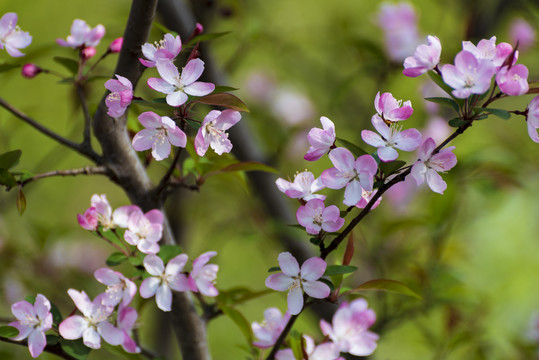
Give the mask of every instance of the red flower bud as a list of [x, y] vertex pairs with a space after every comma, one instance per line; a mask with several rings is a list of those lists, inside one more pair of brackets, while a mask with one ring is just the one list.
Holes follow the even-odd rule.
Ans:
[[87, 60], [91, 58], [96, 55], [96, 51], [95, 47], [89, 46], [91, 47], [86, 47], [82, 50], [81, 55], [83, 58], [83, 59]]
[[42, 70], [41, 68], [36, 65], [31, 63], [26, 63], [28, 64], [23, 65], [21, 73], [23, 77], [28, 78], [32, 78], [39, 74]]
[[115, 53], [116, 53], [120, 52], [123, 42], [123, 36], [112, 41], [109, 47], [110, 52]]

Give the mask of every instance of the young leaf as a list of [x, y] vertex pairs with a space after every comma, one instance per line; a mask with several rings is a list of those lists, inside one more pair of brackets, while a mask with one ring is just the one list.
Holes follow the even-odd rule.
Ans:
[[449, 98], [441, 97], [427, 97], [429, 98], [425, 98], [425, 100], [442, 105], [443, 106], [450, 107], [452, 108], [458, 113], [460, 109], [458, 103], [454, 100]]
[[407, 164], [406, 163], [405, 161], [394, 160], [396, 161], [386, 162], [380, 162], [379, 167], [386, 176], [391, 175], [392, 173]]
[[18, 149], [18, 150], [9, 151], [0, 155], [0, 168], [8, 170], [14, 166], [17, 165], [22, 154], [22, 151]]
[[111, 267], [119, 265], [125, 261], [126, 259], [127, 261], [127, 257], [125, 254], [118, 252], [113, 252], [106, 260], [106, 265]]
[[168, 261], [175, 257], [183, 252], [181, 247], [177, 245], [173, 245], [169, 244], [170, 245], [162, 245], [158, 254], [158, 256], [162, 259], [164, 263], [168, 263]]
[[79, 65], [77, 61], [73, 59], [62, 57], [56, 56], [52, 58], [54, 59], [53, 60], [61, 65], [69, 71], [75, 75], [78, 71]]
[[214, 91], [211, 93], [214, 94], [227, 92], [234, 91], [238, 90], [240, 89], [228, 86], [216, 85]]
[[454, 118], [450, 120], [449, 119], [448, 125], [452, 127], [459, 127], [466, 124], [468, 121], [460, 119], [461, 118]]
[[415, 297], [421, 299], [421, 296], [402, 283], [397, 281], [386, 279], [378, 279], [374, 280], [368, 281], [353, 289], [348, 292], [359, 292], [369, 290], [377, 290], [398, 293], [404, 295]]
[[46, 342], [49, 346], [57, 344], [60, 340], [61, 338], [59, 336], [55, 335], [46, 335]]
[[7, 187], [13, 187], [17, 186], [17, 184], [16, 180], [13, 176], [8, 170], [1, 168], [0, 169], [0, 185], [3, 185]]
[[231, 32], [228, 32], [230, 31], [226, 32], [212, 33], [207, 33], [199, 35], [195, 37], [185, 45], [183, 46], [185, 47], [189, 47], [193, 46], [197, 43], [199, 42], [203, 42], [215, 39], [223, 36]]
[[458, 102], [458, 100], [454, 97], [452, 93], [453, 89], [443, 81], [442, 76], [437, 73], [433, 71], [428, 71], [428, 74], [435, 84], [437, 85], [449, 95], [456, 101]]
[[219, 289], [219, 293], [217, 297], [218, 302], [227, 305], [237, 305], [245, 302], [271, 293], [272, 291], [269, 289], [258, 291], [253, 291], [246, 287], [235, 287], [227, 290]]
[[336, 141], [349, 150], [356, 156], [358, 157], [362, 155], [368, 154], [368, 152], [367, 152], [358, 146], [344, 139], [336, 137]]
[[253, 340], [253, 336], [250, 324], [244, 316], [237, 310], [229, 306], [221, 305], [220, 308], [226, 316], [228, 316], [238, 327], [244, 336], [247, 342], [251, 344]]
[[350, 233], [350, 235], [348, 239], [346, 248], [343, 257], [343, 265], [349, 265], [352, 259], [354, 252], [354, 248], [353, 233]]
[[228, 165], [218, 170], [210, 172], [204, 175], [204, 178], [208, 178], [210, 176], [225, 173], [243, 171], [260, 171], [272, 173], [278, 173], [278, 171], [270, 166], [259, 162], [253, 161], [246, 161], [244, 162], [240, 162]]
[[350, 273], [351, 273], [357, 270], [357, 267], [353, 266], [345, 265], [328, 265], [326, 269], [324, 276], [339, 275]]
[[272, 272], [279, 271], [281, 270], [279, 266], [274, 266], [276, 267], [272, 267], [268, 269], [268, 272]]
[[85, 346], [81, 338], [76, 340], [62, 340], [60, 343], [61, 347], [64, 352], [78, 360], [85, 360], [90, 352], [91, 348]]
[[14, 327], [10, 326], [1, 326], [0, 329], [0, 337], [9, 338], [11, 338], [17, 336], [19, 333], [18, 329]]
[[475, 108], [474, 110], [481, 112], [481, 111], [486, 112], [490, 114], [494, 115], [504, 120], [508, 120], [511, 116], [511, 114], [509, 111], [501, 109], [491, 108]]
[[20, 215], [22, 216], [26, 208], [26, 198], [22, 190], [22, 186], [19, 186], [19, 190], [18, 188], [16, 203], [19, 214]]
[[249, 112], [249, 110], [245, 104], [236, 96], [228, 93], [217, 93], [208, 95], [192, 100], [193, 103], [199, 103], [209, 105], [221, 106], [227, 108], [238, 111], [245, 112]]

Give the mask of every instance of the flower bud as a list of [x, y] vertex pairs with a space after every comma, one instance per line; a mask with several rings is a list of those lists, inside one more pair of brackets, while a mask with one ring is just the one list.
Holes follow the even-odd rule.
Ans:
[[28, 64], [23, 65], [21, 73], [23, 77], [31, 79], [32, 78], [33, 78], [41, 72], [43, 71], [41, 68], [36, 65], [31, 63], [26, 63]]
[[197, 23], [196, 24], [194, 32], [194, 36], [196, 36], [200, 34], [204, 31], [204, 29], [202, 25], [203, 24]]
[[91, 58], [96, 55], [96, 51], [95, 47], [89, 46], [91, 47], [86, 47], [81, 51], [81, 55], [85, 61]]
[[109, 51], [113, 53], [119, 53], [123, 44], [123, 36], [112, 41], [110, 45], [109, 46]]

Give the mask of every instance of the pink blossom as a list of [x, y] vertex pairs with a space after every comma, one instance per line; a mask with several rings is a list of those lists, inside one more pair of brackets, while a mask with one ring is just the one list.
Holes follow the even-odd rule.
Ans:
[[314, 161], [319, 159], [325, 154], [329, 152], [334, 145], [336, 137], [335, 128], [334, 124], [329, 118], [322, 116], [320, 120], [324, 129], [312, 128], [309, 132], [307, 136], [309, 142], [311, 146], [303, 158], [308, 161]]
[[156, 61], [167, 61], [165, 60], [173, 61], [180, 52], [182, 48], [182, 43], [179, 35], [174, 37], [171, 33], [166, 33], [163, 40], [161, 40], [153, 44], [147, 43], [142, 46], [142, 54], [149, 60], [139, 59], [141, 63], [147, 67], [156, 67]]
[[109, 51], [112, 53], [119, 53], [121, 50], [123, 43], [123, 37], [119, 37], [112, 41], [110, 45], [109, 46]]
[[510, 27], [510, 33], [511, 41], [514, 45], [518, 42], [519, 46], [518, 46], [521, 51], [525, 51], [531, 47], [535, 44], [535, 30], [527, 21], [522, 18], [517, 18], [512, 21]]
[[466, 98], [473, 94], [484, 94], [490, 87], [491, 83], [491, 79], [495, 72], [495, 67], [490, 60], [476, 58], [473, 53], [463, 50], [456, 55], [455, 60], [455, 65], [447, 64], [442, 67], [441, 71], [444, 82], [453, 88], [452, 94], [458, 98]]
[[33, 305], [26, 301], [21, 301], [14, 303], [11, 307], [12, 313], [18, 320], [8, 325], [18, 329], [19, 333], [13, 340], [19, 341], [28, 338], [29, 352], [33, 358], [38, 357], [43, 351], [46, 345], [46, 339], [45, 332], [52, 328], [53, 322], [52, 314], [50, 313], [51, 305], [48, 299], [41, 294], [38, 294]]
[[112, 79], [108, 80], [105, 84], [105, 88], [111, 92], [106, 98], [105, 102], [108, 109], [107, 114], [112, 117], [119, 117], [124, 114], [127, 108], [130, 104], [133, 97], [133, 88], [130, 80], [122, 76], [115, 74], [117, 79]]
[[367, 300], [359, 298], [349, 303], [343, 302], [334, 315], [332, 321], [332, 325], [322, 319], [319, 323], [323, 334], [330, 337], [339, 352], [343, 352], [358, 356], [367, 356], [373, 353], [377, 346], [378, 335], [367, 330], [376, 321], [376, 316], [373, 310], [368, 308]]
[[119, 345], [123, 343], [124, 335], [122, 331], [111, 324], [108, 319], [115, 309], [111, 306], [104, 305], [102, 301], [102, 295], [97, 296], [92, 302], [84, 291], [80, 292], [69, 288], [68, 293], [83, 316], [77, 315], [73, 315], [65, 319], [59, 326], [60, 335], [64, 338], [70, 340], [80, 339], [82, 336], [84, 345], [93, 349], [99, 349], [101, 346], [101, 338], [111, 345]]
[[96, 231], [98, 226], [98, 215], [97, 211], [95, 207], [91, 207], [87, 209], [83, 215], [77, 214], [77, 219], [80, 226], [85, 229], [91, 231]]
[[327, 187], [333, 189], [338, 189], [346, 187], [344, 197], [344, 204], [350, 206], [355, 206], [362, 198], [362, 190], [373, 191], [373, 179], [377, 169], [377, 163], [371, 155], [363, 155], [355, 160], [351, 152], [344, 148], [336, 148], [330, 152], [329, 157], [335, 167], [326, 170], [321, 174], [322, 183]]
[[386, 121], [393, 122], [405, 120], [409, 118], [413, 114], [413, 109], [410, 101], [409, 100], [403, 103], [402, 104], [402, 100], [396, 100], [391, 93], [384, 93], [380, 95], [380, 92], [378, 92], [375, 98], [374, 104], [376, 110], [378, 114], [382, 119]]
[[337, 206], [333, 205], [325, 207], [323, 200], [317, 199], [310, 199], [305, 205], [300, 207], [297, 211], [296, 216], [299, 224], [305, 227], [308, 234], [314, 235], [319, 234], [320, 230], [323, 230], [327, 232], [336, 232], [344, 225], [344, 218], [340, 218], [340, 211]]
[[[307, 335], [302, 335], [305, 342], [305, 345], [304, 349], [307, 355], [309, 360], [337, 360], [344, 359], [339, 356], [339, 352], [335, 344], [331, 343], [323, 343], [317, 346], [316, 346], [314, 341], [311, 337]], [[277, 351], [275, 358], [277, 360], [296, 360], [296, 359], [291, 349], [285, 349]]]
[[404, 66], [403, 75], [410, 77], [417, 77], [436, 67], [440, 61], [441, 49], [441, 44], [439, 39], [435, 36], [429, 36], [427, 37], [428, 45], [422, 44], [417, 47], [413, 56], [407, 57], [404, 61]]
[[396, 149], [407, 151], [412, 151], [418, 148], [421, 144], [422, 134], [416, 129], [409, 129], [402, 131], [400, 131], [402, 127], [392, 122], [389, 127], [379, 115], [374, 115], [371, 119], [372, 124], [379, 133], [379, 135], [369, 130], [362, 130], [361, 135], [362, 139], [368, 144], [377, 148], [377, 153], [381, 161], [386, 162], [392, 161], [398, 159], [398, 153]]
[[101, 39], [105, 33], [105, 27], [100, 24], [93, 29], [83, 20], [75, 19], [71, 27], [71, 33], [66, 40], [60, 39], [56, 40], [57, 44], [61, 46], [75, 48], [94, 47], [98, 45]]
[[189, 290], [189, 286], [187, 276], [182, 273], [184, 267], [188, 258], [186, 254], [180, 254], [169, 261], [165, 267], [163, 262], [157, 255], [147, 255], [144, 259], [144, 266], [147, 272], [152, 276], [145, 279], [141, 284], [139, 289], [141, 297], [145, 298], [149, 298], [155, 295], [157, 307], [163, 311], [171, 311], [172, 297], [172, 290], [180, 292]]
[[457, 161], [456, 157], [451, 151], [456, 147], [452, 146], [444, 149], [433, 155], [431, 154], [436, 147], [436, 144], [432, 138], [427, 138], [420, 147], [419, 152], [419, 160], [412, 166], [411, 175], [416, 181], [417, 185], [421, 185], [425, 180], [431, 189], [433, 191], [442, 194], [447, 187], [447, 185], [438, 173], [448, 171], [456, 165]]
[[330, 290], [329, 286], [318, 280], [325, 272], [327, 265], [325, 261], [318, 257], [313, 257], [305, 261], [300, 269], [298, 262], [289, 252], [283, 252], [278, 256], [278, 260], [282, 273], [272, 274], [266, 279], [265, 283], [268, 288], [278, 291], [289, 291], [288, 296], [288, 310], [292, 316], [300, 313], [303, 307], [303, 291], [313, 298], [323, 299], [329, 296]]
[[9, 55], [13, 57], [20, 57], [25, 55], [18, 50], [29, 46], [32, 41], [32, 36], [27, 32], [22, 31], [17, 25], [18, 17], [16, 13], [11, 12], [4, 14], [0, 20], [0, 49], [5, 48]]
[[502, 67], [498, 72], [496, 76], [496, 82], [503, 93], [509, 95], [513, 96], [517, 96], [522, 95], [527, 93], [529, 89], [528, 80], [527, 82], [528, 74], [528, 70], [526, 66], [521, 64], [518, 64], [509, 68], [507, 65]]
[[101, 284], [107, 285], [107, 289], [102, 298], [103, 304], [107, 306], [115, 306], [119, 304], [123, 307], [126, 307], [132, 300], [137, 290], [136, 285], [122, 274], [120, 272], [114, 271], [108, 268], [100, 268], [93, 273], [95, 277]]
[[157, 209], [150, 210], [145, 215], [139, 208], [135, 208], [129, 215], [127, 223], [128, 227], [124, 234], [125, 241], [131, 245], [137, 246], [138, 250], [146, 254], [156, 254], [159, 250], [158, 241], [162, 238], [163, 220], [163, 215], [161, 211]]
[[531, 101], [528, 106], [527, 111], [527, 117], [526, 119], [527, 123], [528, 133], [530, 137], [534, 142], [539, 143], [539, 137], [537, 131], [539, 127], [539, 96], [535, 96]]
[[117, 325], [119, 329], [123, 332], [124, 339], [121, 345], [124, 350], [129, 353], [140, 353], [141, 349], [139, 348], [131, 337], [132, 330], [135, 326], [138, 315], [135, 309], [131, 307], [120, 307], [118, 312]]
[[172, 119], [166, 116], [162, 117], [150, 110], [139, 115], [138, 119], [145, 128], [137, 133], [134, 137], [132, 141], [133, 148], [137, 151], [143, 151], [152, 148], [152, 155], [157, 161], [161, 161], [169, 156], [171, 151], [171, 144], [175, 146], [185, 148], [187, 141], [186, 134], [180, 129]]
[[97, 52], [96, 48], [92, 46], [88, 46], [88, 47], [83, 48], [81, 52], [81, 55], [84, 60], [87, 60], [95, 56]]
[[327, 197], [325, 195], [313, 194], [316, 192], [324, 188], [325, 188], [320, 177], [315, 179], [313, 174], [308, 171], [297, 173], [294, 177], [294, 181], [290, 182], [280, 178], [275, 181], [276, 185], [281, 192], [285, 193], [288, 197], [302, 199], [306, 201], [313, 199], [319, 199], [323, 200]]
[[190, 290], [194, 292], [199, 292], [205, 296], [214, 297], [220, 294], [214, 285], [217, 276], [218, 266], [219, 265], [211, 264], [206, 265], [210, 258], [218, 254], [214, 251], [211, 251], [201, 254], [198, 258], [193, 261], [193, 268], [189, 275], [188, 282]]
[[283, 317], [279, 309], [272, 307], [264, 310], [264, 321], [261, 323], [253, 322], [251, 326], [254, 334], [259, 340], [253, 343], [254, 346], [261, 348], [268, 348], [273, 346], [288, 322], [290, 318], [290, 313], [286, 312]]
[[98, 225], [102, 225], [105, 231], [111, 228], [115, 227], [112, 217], [112, 210], [109, 204], [105, 194], [101, 195], [95, 194], [91, 198], [91, 207], [87, 209], [83, 215], [78, 214], [77, 217], [80, 226], [87, 230], [93, 231], [97, 230]]
[[237, 111], [228, 109], [223, 111], [213, 110], [206, 115], [199, 129], [195, 138], [195, 147], [196, 151], [199, 156], [204, 156], [210, 146], [218, 155], [231, 152], [232, 144], [228, 138], [228, 134], [224, 132], [241, 120], [241, 114]]
[[383, 3], [381, 7], [378, 19], [379, 26], [384, 30], [386, 51], [391, 60], [398, 62], [413, 54], [415, 48], [420, 42], [417, 27], [417, 17], [414, 9], [411, 4], [404, 2], [396, 4]]
[[[377, 190], [369, 191], [367, 191], [363, 189], [362, 192], [362, 197], [359, 201], [355, 206], [362, 209], [365, 208], [377, 192]], [[383, 197], [379, 197], [375, 202], [371, 208], [371, 210], [373, 210], [377, 208], [380, 203]]]
[[467, 51], [473, 54], [477, 60], [489, 60], [494, 66], [497, 71], [502, 65], [513, 50], [512, 46], [507, 43], [501, 43], [496, 46], [496, 37], [494, 36], [487, 40], [485, 39], [480, 40], [476, 46], [469, 41], [462, 41], [462, 47], [464, 51]]
[[204, 96], [209, 94], [214, 91], [215, 85], [211, 83], [195, 81], [202, 75], [204, 68], [204, 62], [198, 58], [190, 60], [182, 71], [181, 76], [175, 65], [170, 61], [158, 61], [156, 64], [157, 70], [162, 78], [149, 78], [147, 82], [148, 86], [157, 91], [166, 94], [166, 102], [171, 106], [177, 107], [182, 105], [188, 100], [188, 95], [195, 96]]
[[21, 72], [22, 76], [29, 79], [33, 78], [43, 71], [40, 67], [36, 65], [31, 63], [28, 63], [22, 66]]

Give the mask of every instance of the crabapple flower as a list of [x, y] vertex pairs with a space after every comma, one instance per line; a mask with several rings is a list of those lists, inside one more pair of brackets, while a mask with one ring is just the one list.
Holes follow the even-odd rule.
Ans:
[[71, 27], [71, 33], [66, 40], [62, 39], [57, 39], [56, 41], [58, 45], [66, 47], [77, 48], [94, 47], [98, 45], [101, 39], [105, 33], [105, 27], [100, 24], [93, 29], [83, 20], [79, 19], [75, 19]]
[[528, 49], [534, 45], [535, 41], [535, 30], [527, 21], [522, 18], [518, 18], [513, 20], [510, 26], [510, 31], [511, 43], [515, 44], [518, 42], [520, 50], [524, 51]]
[[155, 67], [157, 61], [173, 61], [180, 52], [182, 48], [182, 44], [180, 36], [178, 34], [175, 38], [171, 33], [167, 33], [162, 40], [153, 44], [145, 43], [142, 47], [142, 52], [147, 60], [139, 59], [142, 64], [147, 67]]
[[322, 282], [317, 280], [323, 275], [326, 269], [327, 265], [325, 261], [318, 257], [313, 257], [305, 261], [300, 268], [296, 259], [288, 252], [279, 253], [278, 260], [282, 273], [272, 274], [266, 279], [265, 284], [268, 288], [278, 291], [289, 291], [287, 296], [288, 310], [291, 315], [296, 315], [300, 313], [303, 307], [303, 291], [313, 298], [323, 299], [330, 295], [330, 287]]
[[431, 154], [436, 147], [436, 144], [432, 138], [427, 138], [420, 147], [419, 152], [419, 160], [412, 166], [411, 175], [416, 181], [417, 185], [421, 185], [425, 180], [432, 191], [442, 194], [447, 187], [447, 185], [438, 173], [448, 171], [456, 165], [457, 161], [456, 157], [451, 151], [456, 147], [452, 146], [444, 149], [433, 155]]
[[199, 129], [195, 138], [195, 148], [198, 155], [203, 157], [210, 146], [218, 155], [231, 152], [232, 144], [228, 138], [228, 134], [224, 132], [241, 120], [241, 114], [237, 111], [228, 109], [223, 111], [215, 110], [210, 111], [205, 117], [200, 128]]
[[72, 315], [61, 322], [59, 326], [59, 332], [62, 337], [69, 340], [74, 340], [82, 337], [84, 345], [93, 349], [99, 349], [101, 346], [101, 338], [111, 345], [119, 345], [123, 343], [124, 337], [123, 331], [115, 327], [107, 320], [114, 310], [112, 306], [104, 305], [102, 301], [103, 295], [98, 295], [92, 302], [84, 291], [79, 292], [71, 288], [67, 292], [83, 316], [77, 315]]
[[91, 207], [87, 209], [83, 215], [78, 214], [77, 217], [80, 226], [87, 230], [93, 231], [97, 230], [97, 226], [99, 225], [103, 226], [104, 230], [106, 231], [111, 228], [115, 227], [112, 218], [112, 210], [109, 204], [105, 194], [101, 195], [95, 194], [91, 196]]
[[81, 55], [84, 60], [87, 60], [95, 56], [97, 52], [96, 48], [92, 46], [88, 46], [88, 47], [83, 48], [81, 52]]
[[123, 37], [119, 37], [112, 41], [110, 45], [108, 50], [112, 53], [119, 53], [121, 50], [123, 43]]
[[335, 167], [325, 170], [321, 175], [322, 183], [327, 187], [333, 189], [340, 189], [346, 186], [344, 197], [344, 204], [350, 206], [355, 206], [362, 198], [362, 190], [373, 191], [373, 179], [377, 169], [377, 163], [371, 155], [363, 155], [355, 160], [351, 152], [345, 148], [336, 148], [330, 152], [329, 157]]
[[[314, 341], [311, 337], [307, 335], [303, 335], [305, 342], [305, 351], [307, 355], [309, 360], [339, 360], [344, 358], [339, 357], [340, 353], [334, 343], [323, 343], [317, 346], [316, 346]], [[277, 360], [294, 360], [296, 359], [291, 349], [284, 349], [277, 352], [275, 358]]]
[[122, 343], [122, 347], [126, 352], [131, 353], [140, 353], [141, 349], [139, 348], [131, 337], [132, 329], [134, 328], [138, 315], [135, 309], [131, 307], [124, 307], [120, 306], [120, 310], [118, 311], [117, 324], [119, 329], [123, 332], [124, 338]]
[[526, 119], [527, 123], [528, 133], [530, 137], [534, 142], [539, 143], [539, 138], [537, 130], [539, 127], [539, 96], [535, 96], [531, 101], [529, 105], [528, 104]]
[[396, 149], [407, 151], [412, 151], [418, 148], [421, 144], [422, 134], [416, 129], [409, 129], [402, 131], [399, 130], [403, 127], [393, 123], [388, 126], [381, 117], [377, 115], [373, 115], [371, 119], [372, 124], [379, 133], [379, 135], [369, 130], [362, 130], [361, 135], [362, 139], [368, 144], [377, 148], [377, 153], [381, 161], [386, 162], [392, 161], [398, 159], [398, 153]]
[[127, 108], [130, 104], [133, 97], [133, 89], [132, 84], [129, 79], [119, 75], [115, 75], [117, 79], [111, 79], [104, 83], [105, 88], [111, 92], [106, 98], [105, 102], [108, 109], [107, 114], [112, 117], [118, 117], [124, 114]]
[[137, 291], [136, 285], [122, 274], [120, 272], [114, 271], [108, 268], [100, 268], [94, 272], [95, 279], [103, 284], [108, 286], [104, 296], [102, 298], [103, 305], [110, 306], [115, 306], [119, 304], [123, 307], [125, 307], [130, 303]]
[[18, 50], [27, 47], [32, 41], [32, 36], [27, 32], [22, 31], [17, 25], [18, 15], [12, 11], [8, 13], [4, 14], [0, 20], [0, 50], [5, 48], [9, 55], [13, 57], [20, 57], [26, 55]]
[[166, 94], [166, 101], [170, 106], [177, 107], [182, 105], [188, 100], [188, 95], [195, 96], [204, 96], [209, 94], [214, 91], [215, 85], [211, 83], [195, 81], [202, 75], [204, 68], [204, 62], [199, 59], [191, 59], [183, 69], [181, 75], [175, 65], [170, 61], [157, 61], [156, 66], [161, 78], [149, 78], [147, 82], [148, 86], [157, 91]]
[[172, 295], [172, 290], [181, 292], [189, 290], [189, 286], [187, 276], [181, 273], [186, 263], [188, 258], [186, 254], [180, 254], [169, 261], [165, 267], [163, 261], [157, 255], [147, 255], [144, 259], [143, 263], [146, 270], [152, 276], [145, 279], [141, 284], [139, 289], [141, 297], [145, 298], [149, 298], [155, 295], [157, 306], [163, 311], [171, 311]]
[[328, 118], [323, 116], [320, 119], [323, 129], [316, 128], [312, 128], [309, 132], [307, 136], [309, 142], [311, 146], [307, 152], [304, 156], [304, 159], [308, 161], [315, 161], [319, 159], [331, 149], [334, 145], [336, 137], [335, 128], [334, 123]]
[[[365, 208], [377, 192], [377, 190], [369, 191], [363, 190], [362, 193], [362, 197], [358, 203], [355, 206], [362, 209]], [[373, 210], [377, 208], [380, 203], [383, 197], [379, 197], [375, 202], [371, 208], [371, 210]]]
[[95, 207], [90, 207], [85, 211], [83, 215], [77, 214], [77, 219], [80, 226], [86, 230], [93, 231], [97, 230], [98, 224], [98, 215], [97, 211]]
[[158, 243], [162, 236], [163, 224], [163, 215], [161, 211], [157, 209], [150, 210], [145, 215], [139, 207], [133, 209], [129, 215], [127, 223], [128, 227], [124, 234], [124, 238], [127, 243], [131, 245], [137, 246], [138, 250], [146, 254], [155, 254], [160, 251]]
[[435, 36], [429, 35], [427, 38], [428, 44], [422, 44], [417, 47], [413, 56], [407, 57], [404, 61], [404, 65], [403, 75], [410, 77], [417, 77], [436, 67], [440, 61], [441, 49], [441, 44], [439, 39]]
[[359, 298], [349, 303], [343, 302], [339, 308], [335, 313], [332, 320], [332, 325], [324, 320], [320, 320], [320, 326], [323, 334], [329, 337], [336, 347], [339, 352], [343, 352], [358, 356], [367, 356], [373, 353], [377, 346], [378, 335], [367, 330], [376, 321], [376, 315], [373, 310], [368, 308], [367, 300]]
[[323, 200], [317, 199], [310, 199], [304, 206], [300, 206], [296, 213], [296, 217], [299, 224], [305, 227], [308, 234], [316, 235], [322, 230], [329, 232], [336, 232], [344, 225], [344, 218], [340, 218], [340, 211], [337, 206], [333, 205], [325, 207]]
[[383, 120], [391, 122], [395, 122], [405, 120], [409, 118], [413, 114], [413, 109], [410, 101], [409, 100], [402, 103], [402, 100], [396, 100], [391, 93], [385, 93], [381, 94], [378, 92], [375, 98], [374, 104], [376, 110], [378, 114]]
[[51, 329], [53, 322], [52, 315], [50, 311], [51, 305], [48, 299], [41, 294], [37, 294], [34, 305], [26, 301], [21, 301], [14, 303], [11, 307], [12, 313], [18, 320], [8, 325], [18, 329], [19, 333], [13, 340], [19, 341], [28, 338], [29, 352], [33, 358], [38, 357], [43, 351], [46, 345], [46, 339], [45, 332]]
[[482, 94], [490, 88], [491, 83], [491, 79], [496, 70], [492, 62], [488, 60], [476, 58], [472, 52], [464, 50], [455, 55], [455, 65], [447, 64], [442, 67], [441, 71], [444, 82], [453, 88], [452, 94], [458, 98], [466, 98], [473, 94]]
[[306, 201], [313, 199], [319, 199], [323, 200], [327, 197], [325, 195], [315, 194], [314, 193], [324, 188], [325, 188], [320, 177], [315, 179], [313, 174], [308, 171], [303, 171], [305, 172], [297, 173], [294, 177], [294, 181], [290, 182], [280, 178], [275, 181], [276, 185], [281, 192], [285, 193], [288, 197], [302, 199]]
[[484, 39], [480, 40], [476, 46], [469, 41], [463, 41], [462, 46], [463, 50], [472, 53], [476, 59], [481, 60], [489, 60], [494, 66], [497, 71], [502, 65], [513, 50], [511, 45], [503, 42], [497, 45], [496, 44], [496, 37], [494, 36], [489, 39]]
[[268, 348], [273, 346], [285, 327], [289, 320], [291, 315], [287, 310], [283, 316], [279, 309], [272, 307], [264, 310], [264, 321], [261, 323], [253, 322], [251, 326], [254, 334], [259, 340], [253, 343], [253, 345], [259, 348]]
[[210, 297], [216, 297], [219, 293], [214, 284], [217, 276], [218, 266], [219, 265], [211, 264], [206, 265], [210, 258], [218, 254], [214, 251], [211, 251], [201, 254], [198, 258], [193, 261], [193, 267], [191, 272], [189, 273], [188, 282], [190, 290], [194, 292], [199, 292], [204, 295]]
[[526, 66], [521, 64], [518, 64], [510, 68], [506, 65], [501, 68], [496, 75], [496, 82], [503, 93], [509, 95], [513, 96], [517, 96], [522, 95], [527, 93], [529, 89], [528, 80], [527, 82], [528, 74], [528, 70]]
[[26, 63], [28, 64], [23, 65], [21, 71], [22, 76], [29, 79], [33, 78], [43, 71], [40, 67], [36, 65], [31, 63]]
[[150, 110], [139, 115], [138, 119], [145, 128], [137, 133], [133, 138], [132, 142], [133, 148], [137, 151], [142, 151], [152, 149], [152, 155], [157, 161], [161, 161], [169, 156], [171, 151], [171, 144], [178, 147], [185, 147], [187, 142], [186, 134], [180, 129], [172, 119], [166, 116], [162, 117]]

